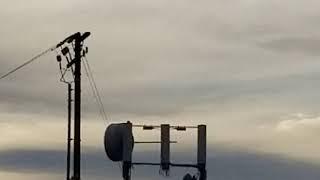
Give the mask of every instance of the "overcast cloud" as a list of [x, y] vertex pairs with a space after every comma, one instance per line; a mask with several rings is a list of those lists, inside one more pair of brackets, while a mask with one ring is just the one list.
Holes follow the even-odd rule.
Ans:
[[[288, 174], [300, 169], [305, 172], [314, 171], [320, 162], [318, 137], [320, 125], [319, 97], [320, 63], [319, 57], [320, 25], [319, 1], [311, 0], [304, 1], [298, 0], [255, 0], [231, 1], [221, 0], [185, 1], [115, 0], [108, 1], [100, 0], [41, 1], [37, 0], [10, 0], [0, 7], [1, 36], [0, 49], [0, 74], [4, 73], [77, 31], [90, 31], [92, 34], [85, 43], [89, 48], [88, 60], [93, 70], [93, 74], [101, 92], [103, 102], [110, 118], [108, 122], [101, 121], [84, 72], [83, 76], [83, 143], [93, 148], [100, 148], [105, 127], [110, 123], [130, 120], [136, 123], [158, 124], [165, 123], [193, 125], [203, 123], [208, 125], [208, 147], [225, 146], [237, 151], [261, 154], [267, 158], [253, 158], [260, 162], [269, 162], [268, 156], [288, 159], [293, 162], [305, 163], [317, 165], [288, 167], [284, 164], [279, 165], [287, 170], [284, 174]], [[0, 151], [7, 155], [8, 151], [30, 150], [61, 151], [65, 148], [66, 104], [66, 86], [59, 82], [59, 74], [58, 65], [55, 59], [56, 53], [52, 52], [0, 82]], [[18, 170], [13, 169], [8, 175], [3, 162], [0, 166], [0, 177], [9, 177], [13, 179], [24, 179]], [[38, 166], [30, 174], [31, 179], [55, 178], [60, 177], [55, 175], [45, 176], [36, 173]], [[320, 174], [302, 173], [299, 179], [318, 179]], [[229, 171], [214, 171], [217, 166], [211, 157], [209, 163], [213, 173], [231, 174]], [[293, 179], [292, 176], [276, 176], [270, 175], [269, 179]], [[275, 172], [275, 167], [267, 165], [264, 172]], [[238, 161], [237, 157], [226, 155], [228, 162]], [[144, 138], [143, 132], [137, 130], [136, 137]], [[187, 145], [191, 145], [192, 139], [188, 138], [183, 140]], [[250, 170], [256, 166], [242, 166]], [[244, 174], [243, 179], [253, 178]], [[250, 162], [251, 157], [243, 157]], [[12, 167], [19, 167], [18, 163]]]

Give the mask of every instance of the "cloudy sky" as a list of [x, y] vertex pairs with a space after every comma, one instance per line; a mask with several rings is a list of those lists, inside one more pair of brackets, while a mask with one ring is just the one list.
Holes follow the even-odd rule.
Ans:
[[[83, 72], [83, 124], [82, 128], [83, 160], [83, 177], [89, 179], [122, 179], [118, 165], [111, 162], [104, 156], [102, 139], [106, 126], [112, 122], [121, 122], [129, 120], [138, 124], [152, 124], [169, 123], [175, 125], [194, 125], [203, 123], [208, 125], [208, 179], [264, 180], [275, 179], [311, 180], [320, 178], [320, 143], [317, 138], [320, 134], [320, 90], [320, 68], [320, 24], [319, 1], [313, 0], [244, 0], [240, 1], [212, 0], [193, 1], [189, 0], [138, 0], [134, 1], [122, 0], [58, 0], [54, 1], [34, 0], [11, 0], [2, 4], [0, 8], [1, 35], [0, 48], [0, 75], [76, 32], [90, 31], [92, 35], [85, 41], [89, 49], [88, 59], [110, 120], [101, 120], [86, 77]], [[60, 77], [57, 63], [55, 59], [56, 53], [52, 52], [19, 71], [0, 81], [0, 177], [14, 180], [63, 179], [65, 172], [66, 112], [66, 85], [58, 81]], [[192, 131], [184, 133], [173, 133], [173, 138], [181, 143], [173, 146], [173, 156], [175, 161], [194, 162], [195, 140], [196, 133]], [[135, 149], [136, 159], [159, 160], [159, 147], [139, 146]], [[135, 179], [160, 179], [157, 168], [136, 167], [133, 174]], [[135, 129], [136, 138], [140, 140], [146, 137], [153, 140], [159, 137], [159, 132], [143, 132]], [[171, 179], [179, 179], [187, 172], [194, 172], [189, 169], [173, 169]]]

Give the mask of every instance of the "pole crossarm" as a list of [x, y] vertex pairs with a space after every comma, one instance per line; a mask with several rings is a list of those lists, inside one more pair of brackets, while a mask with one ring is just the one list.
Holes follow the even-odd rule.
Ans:
[[[132, 127], [138, 128], [142, 128], [144, 130], [150, 130], [162, 128], [158, 125], [133, 125]], [[170, 126], [171, 129], [174, 129], [178, 131], [186, 131], [188, 129], [196, 129], [199, 127], [195, 126]]]
[[[174, 163], [170, 163], [171, 166], [176, 167], [184, 167], [195, 168], [199, 168], [199, 165], [195, 164], [184, 164]], [[136, 165], [151, 166], [161, 166], [161, 163], [144, 162], [143, 162], [132, 162], [132, 165]]]

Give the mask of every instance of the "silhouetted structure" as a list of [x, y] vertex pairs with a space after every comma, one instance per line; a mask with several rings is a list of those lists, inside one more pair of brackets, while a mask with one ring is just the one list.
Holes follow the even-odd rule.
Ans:
[[[163, 124], [159, 126], [133, 125], [129, 122], [126, 123], [114, 124], [109, 125], [106, 130], [104, 140], [105, 149], [106, 153], [110, 160], [118, 162], [121, 161], [123, 170], [122, 175], [124, 180], [131, 180], [131, 167], [134, 165], [138, 165], [159, 166], [164, 174], [164, 175], [169, 176], [170, 166], [179, 167], [188, 167], [197, 168], [199, 173], [199, 180], [206, 180], [206, 125], [190, 126], [171, 126], [168, 124]], [[161, 156], [161, 163], [147, 162], [132, 162], [132, 153], [134, 145], [134, 138], [132, 132], [132, 127], [141, 127], [145, 130], [151, 130], [156, 128], [160, 128], [161, 132]], [[183, 164], [171, 163], [170, 158], [170, 143], [176, 143], [170, 140], [170, 129], [174, 129], [178, 131], [184, 131], [189, 128], [196, 128], [198, 131], [198, 145], [197, 160], [197, 164]], [[198, 178], [196, 176], [192, 176], [187, 174], [184, 179], [191, 180], [195, 180]], [[152, 141], [150, 142], [138, 142], [141, 143], [160, 143], [156, 141]]]
[[[72, 179], [76, 180], [80, 180], [81, 164], [81, 142], [80, 144], [81, 138], [81, 62], [83, 41], [90, 35], [90, 32], [86, 32], [82, 34], [79, 32], [77, 32], [56, 45], [56, 48], [61, 47], [61, 52], [66, 58], [68, 63], [65, 69], [71, 68], [74, 76], [74, 136], [73, 140], [74, 144], [73, 149], [74, 147], [73, 156], [73, 175]], [[68, 120], [68, 144], [67, 167], [67, 179], [69, 179], [70, 173], [69, 171], [70, 167], [70, 130], [71, 126]], [[72, 44], [74, 52], [74, 57], [73, 60], [69, 51], [68, 47], [62, 48], [63, 44]], [[70, 114], [71, 108], [70, 100], [68, 104], [69, 109], [68, 119], [72, 118]], [[56, 56], [60, 66], [61, 71], [61, 56]], [[61, 79], [64, 83], [64, 75], [62, 72], [62, 77]], [[74, 71], [72, 70], [74, 65]], [[69, 55], [69, 58], [66, 56]], [[70, 57], [70, 62], [69, 60]]]

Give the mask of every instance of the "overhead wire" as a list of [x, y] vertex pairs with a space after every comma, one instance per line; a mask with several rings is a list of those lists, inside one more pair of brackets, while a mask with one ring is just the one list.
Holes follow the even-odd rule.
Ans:
[[[107, 117], [103, 102], [102, 101], [100, 94], [95, 81], [94, 78], [91, 68], [87, 59], [85, 55], [83, 57], [82, 55], [83, 61], [82, 60], [84, 67], [92, 92], [92, 96], [93, 95], [98, 107], [100, 115], [103, 121], [104, 120], [108, 120], [108, 115]], [[118, 162], [118, 166], [121, 173], [122, 172], [122, 168], [120, 162]]]
[[94, 98], [99, 111], [100, 115], [103, 121], [104, 119], [105, 121], [105, 117], [104, 117], [100, 103], [96, 94], [96, 92], [92, 83], [92, 81], [88, 71], [88, 69], [85, 63], [83, 62], [84, 67], [89, 83], [92, 93], [92, 94]]
[[[94, 96], [96, 100], [99, 110], [103, 120], [107, 120], [108, 119], [101, 97], [95, 81], [93, 75], [91, 68], [86, 57], [84, 55], [84, 65], [87, 76]], [[27, 61], [18, 66], [4, 74], [0, 76], [0, 80], [4, 79], [5, 78], [24, 67], [43, 56], [47, 54], [47, 53], [55, 50], [62, 45], [62, 42], [57, 45], [51, 47], [45, 50], [33, 57]], [[61, 75], [60, 81], [67, 83], [73, 83], [71, 82], [67, 82], [64, 77], [67, 71], [68, 71], [66, 67], [66, 69], [62, 68], [61, 63], [59, 63], [59, 67]], [[71, 68], [72, 74], [74, 74], [73, 72], [73, 68]], [[69, 56], [71, 59], [71, 55], [69, 51]], [[66, 55], [67, 61], [69, 61], [68, 57]]]
[[105, 110], [104, 104], [103, 104], [101, 96], [97, 87], [97, 85], [94, 79], [94, 77], [89, 64], [87, 60], [85, 62], [87, 65], [89, 71], [88, 71], [91, 77], [93, 86], [96, 92], [96, 95], [102, 111], [103, 117], [104, 115], [104, 120], [108, 120], [108, 118], [107, 114]]
[[101, 105], [103, 112], [104, 115], [107, 120], [107, 117], [103, 102], [102, 103], [102, 99], [101, 97], [95, 81], [94, 78], [91, 68], [88, 61], [86, 57], [84, 56], [85, 61], [84, 61], [88, 68], [90, 76], [91, 76], [94, 87], [94, 88], [96, 91], [97, 96]]
[[[87, 59], [85, 55], [83, 57], [83, 62], [85, 71], [88, 78], [91, 89], [94, 97], [96, 101], [97, 105], [99, 109], [100, 115], [101, 115], [103, 120], [108, 120], [108, 115], [107, 117], [106, 112], [98, 89], [96, 83], [94, 79], [93, 73], [89, 64], [89, 61]], [[121, 173], [122, 171], [121, 163], [119, 161], [118, 166]]]
[[35, 56], [29, 60], [20, 65], [6, 73], [2, 75], [1, 74], [0, 80], [4, 79], [5, 78], [13, 73], [17, 71], [23, 67], [27, 65], [41, 57], [49, 52], [50, 52], [56, 49], [56, 46], [53, 46], [40, 53]]
[[[107, 117], [106, 112], [98, 89], [95, 81], [93, 77], [93, 74], [90, 66], [86, 57], [84, 55], [84, 64], [85, 70], [87, 74], [91, 88], [93, 92], [93, 96], [95, 97], [97, 103], [100, 110], [100, 112], [104, 120], [108, 120], [108, 115]], [[49, 52], [56, 50], [56, 48], [59, 46], [55, 45], [45, 50], [33, 57], [27, 61], [18, 66], [4, 74], [0, 76], [0, 80], [4, 79], [5, 78], [24, 67], [43, 56]], [[63, 81], [65, 81], [64, 76], [67, 70], [66, 69], [62, 70], [61, 65], [60, 68], [59, 67], [62, 76], [60, 80]]]
[[[106, 120], [107, 118], [106, 114], [104, 110], [103, 104], [99, 95], [98, 88], [97, 90], [96, 85], [92, 75], [91, 69], [89, 69], [89, 64], [83, 61], [82, 62], [84, 66], [85, 71], [88, 78], [89, 83], [93, 94], [92, 94], [97, 104], [101, 118], [103, 119], [101, 120]], [[72, 56], [70, 52], [70, 51], [68, 52], [69, 58], [66, 55], [65, 57], [68, 63], [70, 63], [71, 58], [72, 60]], [[75, 49], [75, 46], [73, 42], [71, 43], [70, 43], [72, 48]], [[72, 66], [71, 65], [71, 70], [74, 78], [74, 70]], [[85, 58], [85, 54], [82, 54], [84, 55], [80, 58]], [[61, 49], [62, 51], [62, 46]], [[69, 59], [70, 57], [70, 61]]]
[[[61, 62], [62, 60], [61, 55], [57, 50], [57, 48], [54, 49], [54, 50], [56, 54], [57, 58], [57, 61], [59, 65], [59, 71], [61, 76], [60, 78], [60, 82], [62, 82], [68, 84], [73, 83], [73, 80], [66, 80], [65, 75], [66, 77], [66, 75], [69, 70], [68, 68], [63, 68], [62, 66], [62, 62]], [[62, 49], [62, 44], [60, 47], [61, 51]], [[67, 59], [69, 57], [65, 56], [63, 56]], [[73, 73], [72, 71], [72, 75], [73, 77]], [[67, 61], [68, 63], [68, 60]]]
[[101, 115], [103, 120], [108, 120], [108, 115], [107, 117], [103, 102], [98, 89], [95, 81], [93, 75], [91, 68], [88, 61], [86, 57], [84, 56], [83, 62], [85, 71], [88, 78], [91, 89], [93, 93], [93, 95], [96, 101], [97, 105], [99, 109], [100, 115]]

